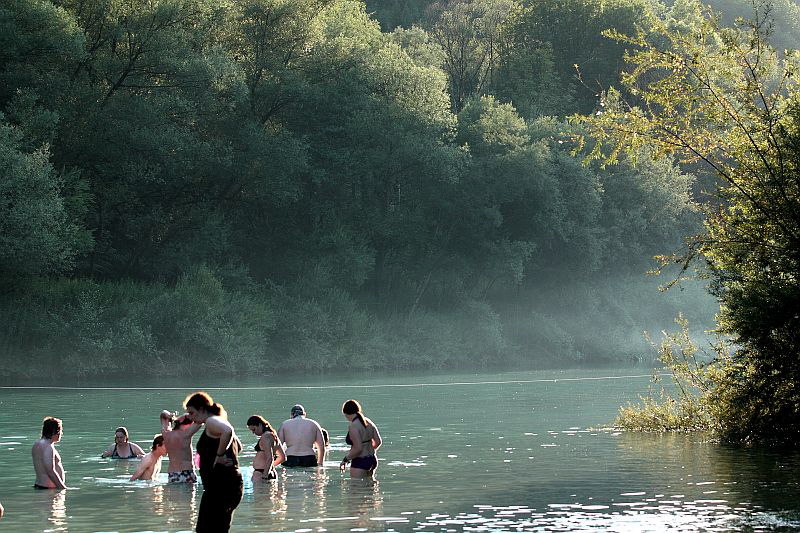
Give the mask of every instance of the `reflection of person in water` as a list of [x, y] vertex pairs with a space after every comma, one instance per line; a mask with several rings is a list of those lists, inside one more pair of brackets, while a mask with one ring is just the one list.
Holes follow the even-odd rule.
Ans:
[[151, 452], [146, 454], [130, 479], [131, 481], [138, 480], [151, 480], [159, 474], [161, 470], [161, 464], [163, 456], [167, 454], [163, 435], [156, 435], [153, 441]]
[[32, 456], [36, 477], [34, 487], [38, 489], [66, 489], [65, 474], [60, 455], [54, 445], [60, 441], [63, 433], [62, 421], [58, 418], [48, 417], [43, 420], [42, 431], [42, 437], [35, 442], [32, 447]]
[[129, 436], [127, 428], [123, 427], [118, 427], [115, 431], [115, 442], [112, 444], [102, 453], [101, 458], [109, 457], [113, 459], [134, 459], [146, 455], [143, 449], [135, 443], [129, 442]]

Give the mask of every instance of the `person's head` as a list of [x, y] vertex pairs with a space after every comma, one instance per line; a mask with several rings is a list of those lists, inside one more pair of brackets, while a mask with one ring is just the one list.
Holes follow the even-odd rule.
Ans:
[[60, 419], [53, 417], [47, 417], [43, 419], [42, 430], [42, 438], [47, 438], [57, 442], [61, 438], [63, 427], [62, 421]]
[[325, 428], [321, 428], [321, 431], [323, 438], [324, 443], [326, 447], [330, 445], [330, 440], [329, 433]]
[[161, 414], [160, 415], [160, 419], [162, 422], [166, 422], [170, 424], [174, 422], [175, 418], [175, 414], [167, 410], [162, 410]]
[[164, 445], [164, 438], [161, 434], [157, 434], [154, 438], [152, 444], [151, 450], [154, 452], [160, 447], [163, 449]]
[[128, 431], [126, 427], [118, 427], [115, 431], [115, 443], [119, 444], [123, 444], [127, 442], [129, 437]]
[[305, 416], [306, 412], [304, 408], [301, 404], [295, 404], [291, 409], [291, 418], [294, 418], [300, 416]]
[[247, 421], [247, 425], [249, 430], [255, 435], [260, 437], [265, 433], [271, 433], [274, 437], [276, 434], [274, 428], [272, 428], [269, 422], [260, 415], [252, 415]]
[[203, 423], [208, 417], [213, 415], [218, 416], [225, 416], [222, 405], [214, 402], [210, 395], [199, 390], [198, 392], [191, 394], [186, 398], [184, 403], [189, 419], [194, 422]]
[[342, 411], [346, 418], [351, 421], [357, 418], [366, 428], [367, 422], [363, 416], [361, 407], [359, 403], [355, 400], [352, 399], [345, 402], [342, 407]]
[[186, 412], [184, 414], [178, 417], [174, 420], [172, 425], [172, 429], [175, 430], [181, 429], [188, 425], [192, 424], [192, 421]]

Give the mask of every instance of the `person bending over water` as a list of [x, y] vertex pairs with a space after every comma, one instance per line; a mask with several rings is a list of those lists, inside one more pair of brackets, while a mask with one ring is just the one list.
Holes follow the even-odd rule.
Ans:
[[377, 468], [378, 464], [376, 453], [382, 442], [377, 426], [362, 414], [360, 404], [354, 400], [349, 400], [343, 404], [342, 411], [350, 423], [345, 442], [352, 447], [340, 464], [340, 470], [344, 472], [346, 465], [350, 462], [350, 478], [363, 478], [372, 476]]
[[311, 467], [323, 465], [325, 457], [325, 444], [320, 425], [315, 421], [306, 417], [306, 411], [302, 405], [297, 404], [291, 408], [291, 418], [283, 422], [278, 432], [278, 436], [286, 445], [286, 460], [282, 465], [286, 467]]
[[[168, 429], [162, 433], [169, 460], [168, 465], [168, 483], [197, 483], [197, 477], [194, 469], [192, 439], [193, 435], [199, 430], [201, 424], [192, 422], [187, 413], [174, 419], [172, 413], [166, 412], [170, 417], [166, 424]], [[162, 414], [162, 428], [165, 421]]]
[[204, 424], [205, 428], [197, 444], [197, 449], [200, 459], [200, 472], [204, 489], [198, 513], [196, 532], [224, 533], [229, 531], [234, 513], [243, 496], [243, 480], [239, 470], [238, 455], [241, 450], [241, 444], [235, 433], [234, 429], [228, 421], [222, 405], [215, 403], [209, 395], [203, 392], [197, 392], [186, 398], [185, 405], [189, 418], [195, 423]]
[[32, 447], [32, 458], [36, 476], [34, 487], [38, 489], [67, 489], [65, 478], [65, 474], [60, 455], [54, 445], [60, 441], [63, 433], [62, 421], [58, 418], [48, 417], [43, 420], [42, 431], [42, 437], [35, 442]]
[[101, 454], [101, 458], [109, 457], [113, 459], [134, 459], [146, 455], [143, 449], [135, 443], [129, 442], [129, 436], [127, 428], [123, 427], [118, 427], [115, 431], [115, 442], [111, 445]]
[[253, 462], [253, 480], [261, 479], [269, 480], [278, 478], [275, 466], [282, 463], [287, 459], [278, 435], [266, 419], [258, 415], [252, 415], [247, 422], [247, 426], [253, 434], [259, 437], [259, 440], [255, 446], [256, 455]]
[[160, 434], [155, 436], [152, 445], [151, 452], [145, 454], [135, 472], [130, 479], [131, 481], [138, 480], [151, 480], [161, 472], [161, 464], [163, 456], [167, 453], [164, 444], [164, 437]]

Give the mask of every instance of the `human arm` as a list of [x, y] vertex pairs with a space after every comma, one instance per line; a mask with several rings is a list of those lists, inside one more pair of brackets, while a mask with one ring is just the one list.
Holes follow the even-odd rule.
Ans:
[[59, 464], [59, 458], [52, 446], [49, 446], [44, 449], [43, 464], [47, 475], [54, 484], [56, 489], [67, 489], [63, 468]]
[[362, 448], [361, 437], [359, 433], [353, 425], [351, 425], [348, 432], [349, 438], [352, 443], [350, 449], [343, 459], [340, 464], [340, 470], [344, 471], [346, 466], [352, 459], [360, 456]]
[[145, 455], [141, 462], [130, 479], [132, 481], [136, 480], [143, 479], [142, 477], [153, 465], [156, 459], [152, 453]]
[[376, 452], [380, 447], [382, 444], [382, 440], [377, 426], [373, 423], [371, 424], [374, 430], [374, 436], [372, 437], [372, 441], [373, 447]]
[[130, 448], [133, 453], [138, 457], [142, 457], [146, 454], [144, 450], [137, 444], [133, 442], [129, 442]]
[[219, 439], [219, 445], [216, 454], [214, 465], [220, 464], [224, 466], [231, 466], [233, 463], [232, 459], [226, 456], [227, 449], [233, 444], [234, 434], [233, 428], [228, 422], [221, 418], [216, 416], [211, 416], [205, 422], [206, 428], [206, 432], [209, 436]]
[[272, 450], [273, 452], [273, 466], [276, 466], [286, 461], [286, 456], [283, 445], [279, 437], [274, 442]]
[[321, 431], [321, 428], [318, 424], [316, 428], [316, 433], [315, 442], [317, 449], [317, 464], [320, 466], [323, 466], [326, 453], [326, 448], [324, 438]]
[[165, 409], [160, 413], [161, 431], [162, 435], [167, 432], [171, 431], [171, 424], [174, 417], [173, 413]]
[[112, 444], [101, 454], [101, 458], [106, 458], [112, 456], [116, 444]]

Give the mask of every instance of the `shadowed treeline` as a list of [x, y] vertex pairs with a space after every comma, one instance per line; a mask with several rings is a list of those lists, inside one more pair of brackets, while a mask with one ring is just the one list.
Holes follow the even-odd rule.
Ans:
[[631, 30], [653, 16], [646, 2], [540, 2], [527, 7], [507, 0], [441, 3], [418, 9], [420, 27], [383, 32], [371, 5], [349, 0], [249, 1], [163, 0], [153, 2], [12, 0], [0, 8], [0, 269], [2, 285], [0, 347], [6, 377], [47, 371], [83, 375], [155, 372], [203, 359], [223, 372], [373, 368], [408, 368], [587, 363], [638, 358], [646, 349], [641, 330], [665, 327], [686, 303], [703, 318], [710, 305], [696, 289], [688, 299], [658, 297], [653, 280], [643, 278], [653, 255], [672, 252], [701, 227], [694, 203], [694, 179], [670, 160], [641, 153], [636, 168], [626, 159], [614, 167], [584, 166], [568, 136], [567, 114], [593, 112], [598, 90], [618, 79], [624, 48], [600, 35], [606, 29]]

